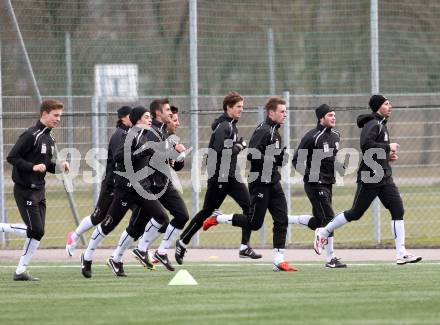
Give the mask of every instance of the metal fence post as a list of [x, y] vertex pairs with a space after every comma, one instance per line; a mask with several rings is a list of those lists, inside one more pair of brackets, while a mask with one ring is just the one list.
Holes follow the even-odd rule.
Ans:
[[[91, 147], [94, 148], [99, 148], [100, 143], [99, 140], [99, 118], [98, 114], [99, 108], [99, 100], [97, 96], [93, 96], [92, 99], [92, 103], [91, 107], [92, 107], [91, 130]], [[96, 205], [98, 199], [100, 188], [99, 189], [100, 184], [97, 182], [93, 182], [93, 205]], [[98, 166], [97, 165], [98, 163], [95, 159], [95, 163], [94, 170], [98, 170]]]
[[[379, 49], [378, 16], [378, 0], [371, 0], [371, 4], [370, 8], [371, 18], [370, 24], [371, 32], [371, 84], [371, 91], [373, 95], [379, 93]], [[372, 204], [373, 233], [373, 237], [377, 244], [381, 242], [381, 212], [379, 199], [376, 197]]]
[[99, 116], [99, 148], [103, 147], [108, 141], [108, 102], [107, 97], [100, 97], [98, 108]]
[[274, 95], [276, 86], [275, 79], [275, 63], [274, 44], [274, 40], [273, 29], [269, 28], [267, 32], [268, 52], [268, 63], [269, 69], [270, 95]]
[[71, 39], [70, 32], [65, 32], [65, 49], [66, 71], [66, 79], [67, 77], [66, 83], [67, 105], [67, 112], [70, 113], [67, 117], [67, 142], [69, 147], [73, 146], [74, 137], [73, 134], [74, 130], [73, 125], [73, 111], [72, 88], [72, 68], [71, 45]]
[[371, 6], [370, 11], [371, 19], [370, 24], [371, 32], [370, 39], [371, 45], [371, 91], [373, 94], [379, 92], [379, 48], [378, 11], [378, 0], [371, 0]]
[[262, 107], [257, 107], [258, 123], [260, 123], [264, 121], [265, 119], [265, 115], [264, 108]]
[[[5, 195], [4, 191], [5, 187], [4, 185], [5, 181], [4, 172], [4, 158], [3, 123], [3, 108], [2, 104], [3, 100], [2, 93], [2, 76], [1, 65], [2, 67], [1, 60], [2, 51], [1, 44], [1, 39], [0, 42], [0, 219], [2, 223], [7, 222], [5, 204]], [[6, 234], [2, 232], [0, 235], [1, 246], [4, 247], [6, 246]]]
[[[260, 228], [259, 233], [260, 243], [261, 245], [265, 245], [266, 243], [266, 231], [264, 226]], [[260, 123], [264, 121], [266, 117], [265, 116], [264, 108], [262, 107], [257, 107], [258, 121], [258, 123]]]
[[[190, 123], [191, 133], [191, 146], [193, 147], [192, 158], [191, 181], [195, 184], [199, 184], [200, 180], [199, 176], [198, 145], [199, 141], [198, 126], [198, 66], [197, 21], [197, 0], [190, 0], [189, 5], [189, 27], [190, 51], [189, 55], [190, 59], [190, 83], [191, 119]], [[199, 209], [199, 192], [195, 191], [192, 185], [192, 215], [195, 216]], [[199, 246], [199, 234], [197, 233], [192, 242], [194, 246]]]
[[[287, 165], [282, 168], [283, 189], [286, 197], [287, 204], [288, 210], [288, 214], [291, 214], [291, 197], [290, 174], [290, 164], [288, 161]], [[287, 149], [287, 154], [290, 150], [290, 115], [289, 110], [287, 117], [283, 127], [283, 137], [284, 145]], [[286, 107], [289, 108], [290, 106], [290, 91], [283, 91], [283, 98], [286, 103]], [[291, 230], [291, 226], [289, 223], [288, 228], [286, 241], [290, 244], [292, 241]]]

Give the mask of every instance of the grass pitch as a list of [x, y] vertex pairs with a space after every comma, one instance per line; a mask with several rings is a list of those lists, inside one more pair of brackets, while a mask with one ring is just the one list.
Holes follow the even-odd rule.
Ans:
[[388, 324], [440, 324], [440, 290], [439, 263], [422, 262], [414, 265], [399, 266], [389, 263], [353, 263], [346, 269], [325, 269], [322, 264], [295, 264], [301, 271], [294, 273], [272, 272], [270, 264], [233, 263], [229, 264], [186, 264], [180, 268], [186, 268], [198, 282], [198, 286], [167, 286], [176, 272], [169, 272], [159, 266], [154, 273], [134, 264], [126, 266], [127, 278], [116, 278], [107, 267], [99, 263], [93, 266], [93, 278], [89, 280], [81, 277], [79, 265], [42, 264], [30, 267], [31, 274], [41, 278], [40, 282], [21, 283], [11, 281], [15, 266], [0, 265], [0, 324], [211, 324]]
[[[404, 201], [405, 213], [406, 243], [407, 247], [440, 247], [440, 237], [437, 231], [440, 227], [440, 218], [438, 217], [440, 189], [440, 185], [429, 185], [425, 186], [399, 186]], [[47, 191], [47, 210], [45, 236], [41, 243], [40, 248], [46, 247], [64, 247], [66, 234], [76, 228], [74, 221], [69, 209], [63, 188], [59, 188], [55, 191]], [[373, 225], [371, 207], [360, 220], [349, 224], [338, 230], [337, 235], [337, 241], [338, 247], [377, 247], [377, 243], [373, 236], [375, 229]], [[222, 226], [205, 232], [201, 231], [198, 233], [201, 247], [209, 247], [225, 248], [237, 247], [241, 239], [241, 231], [238, 227]], [[333, 207], [336, 214], [351, 206], [355, 191], [354, 187], [334, 187]], [[265, 235], [259, 231], [252, 234], [251, 243], [253, 247], [271, 247], [272, 240], [271, 236], [273, 224], [271, 216], [267, 212], [264, 228]], [[93, 196], [89, 187], [83, 190], [77, 189], [75, 193], [76, 202], [80, 218], [90, 214], [93, 210], [92, 201]], [[301, 186], [297, 185], [292, 196], [292, 210], [294, 214], [311, 214], [310, 204]], [[292, 242], [295, 247], [310, 247], [313, 236], [313, 232], [301, 226], [293, 225], [290, 232]], [[385, 247], [394, 247], [394, 241], [391, 235], [390, 226], [390, 214], [381, 204], [381, 239], [380, 246]], [[12, 223], [23, 223], [13, 198], [10, 194], [6, 196], [8, 221]], [[113, 248], [117, 243], [120, 235], [126, 227], [130, 217], [129, 212], [117, 228], [108, 237], [103, 244]], [[234, 213], [242, 211], [239, 207], [229, 196], [222, 205], [221, 210], [226, 213]], [[6, 247], [22, 249], [23, 239], [18, 237], [10, 236]], [[191, 211], [191, 192], [187, 187], [183, 195], [189, 211]], [[85, 233], [84, 238], [88, 240], [93, 230]], [[201, 203], [203, 202], [203, 193], [200, 193]]]

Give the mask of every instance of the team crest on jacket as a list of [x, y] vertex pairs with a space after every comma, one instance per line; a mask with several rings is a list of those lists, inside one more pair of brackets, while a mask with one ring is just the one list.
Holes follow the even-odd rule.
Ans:
[[47, 152], [47, 148], [45, 143], [43, 143], [41, 147], [41, 154], [46, 154]]

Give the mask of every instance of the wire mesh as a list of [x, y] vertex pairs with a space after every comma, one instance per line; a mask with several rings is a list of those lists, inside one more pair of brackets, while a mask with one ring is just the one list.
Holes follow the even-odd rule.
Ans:
[[[148, 105], [156, 97], [170, 97], [172, 103], [181, 108], [181, 128], [178, 133], [184, 143], [191, 142], [190, 120], [196, 118], [199, 122], [199, 147], [206, 148], [210, 134], [210, 124], [221, 111], [222, 97], [231, 90], [236, 90], [245, 96], [246, 111], [239, 123], [239, 132], [248, 140], [261, 117], [260, 110], [268, 96], [289, 90], [291, 95], [289, 113], [292, 152], [303, 134], [315, 124], [313, 109], [324, 102], [337, 108], [337, 127], [342, 133], [343, 147], [358, 148], [359, 130], [354, 123], [357, 115], [365, 111], [371, 89], [370, 1], [333, 0], [329, 1], [250, 0], [242, 1], [197, 1], [197, 18], [198, 111], [190, 112], [189, 17], [189, 1], [171, 0], [158, 1], [132, 0], [93, 1], [89, 0], [55, 1], [43, 0], [0, 1], [0, 25], [1, 85], [4, 152], [6, 156], [19, 134], [36, 121], [35, 91], [25, 53], [29, 58], [39, 92], [45, 97], [59, 97], [66, 105], [62, 126], [55, 132], [59, 148], [74, 148], [79, 154], [79, 175], [74, 179], [75, 199], [82, 217], [92, 212], [96, 189], [88, 180], [96, 174], [85, 158], [88, 151], [97, 147], [105, 149], [114, 127], [116, 109], [124, 103]], [[390, 124], [391, 138], [401, 144], [400, 160], [394, 165], [395, 180], [400, 187], [406, 210], [408, 244], [421, 246], [439, 245], [440, 239], [434, 231], [439, 225], [436, 215], [440, 190], [439, 172], [440, 68], [439, 60], [440, 3], [436, 1], [421, 2], [392, 0], [379, 2], [379, 89], [390, 97], [395, 109]], [[48, 175], [48, 212], [46, 236], [42, 246], [63, 246], [66, 232], [75, 226], [59, 179]], [[116, 77], [108, 76], [110, 84], [97, 84], [96, 65], [120, 65], [122, 76], [125, 64], [137, 66], [136, 99], [110, 96], [120, 85]], [[338, 243], [349, 246], [378, 244], [374, 239], [371, 212], [361, 220], [346, 227], [338, 235]], [[240, 233], [238, 229], [223, 227], [212, 232], [200, 234], [200, 245], [205, 246], [228, 247], [239, 244]], [[354, 190], [354, 175], [344, 178], [345, 187], [334, 187], [334, 210], [339, 211], [350, 207]], [[300, 177], [292, 172], [292, 212], [297, 213], [310, 212], [310, 206], [304, 194]], [[11, 167], [5, 163], [4, 180], [8, 221], [20, 222], [12, 195]], [[190, 163], [179, 173], [184, 189], [183, 196], [191, 212], [191, 198]], [[312, 232], [293, 226], [291, 239], [294, 245], [308, 245]], [[381, 244], [391, 243], [387, 212], [381, 209]], [[270, 245], [271, 222], [268, 214], [265, 226], [265, 237], [252, 235], [254, 245]], [[238, 206], [228, 198], [222, 207], [225, 212], [237, 211]], [[15, 13], [24, 43], [23, 48], [11, 15], [11, 8]], [[21, 246], [21, 240], [10, 237], [7, 244], [12, 247]], [[107, 242], [114, 244], [126, 220]], [[201, 200], [206, 183], [202, 182]], [[103, 93], [98, 94], [98, 87], [104, 88]]]

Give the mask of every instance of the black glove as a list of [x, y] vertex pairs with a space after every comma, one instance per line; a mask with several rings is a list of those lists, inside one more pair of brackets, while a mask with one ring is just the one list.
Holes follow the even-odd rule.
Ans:
[[233, 144], [232, 150], [233, 154], [237, 154], [246, 148], [247, 146], [246, 142], [242, 139], [244, 138], [242, 136], [238, 141]]
[[279, 155], [282, 159], [283, 158], [286, 150], [287, 148], [288, 147], [284, 146], [281, 151]]
[[280, 154], [275, 156], [275, 161], [277, 165], [281, 165], [283, 161], [284, 155], [287, 148], [285, 147], [283, 147], [283, 148], [280, 153]]

